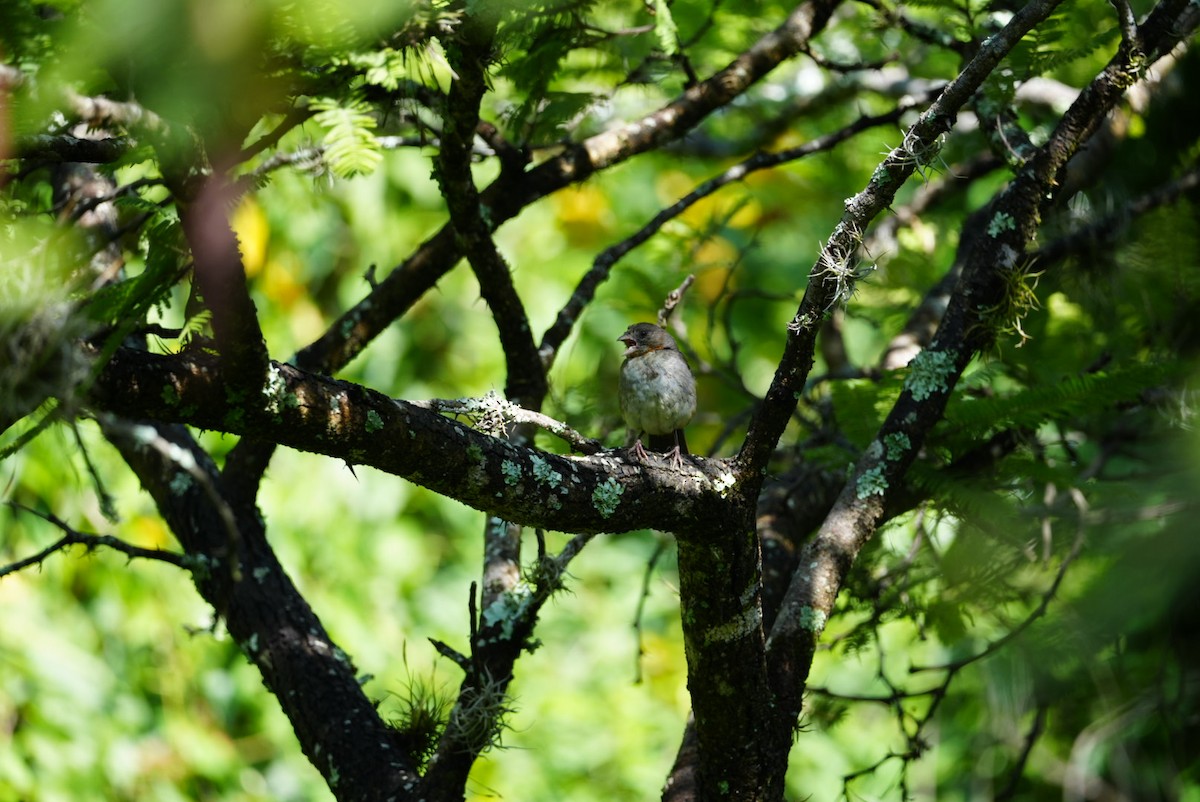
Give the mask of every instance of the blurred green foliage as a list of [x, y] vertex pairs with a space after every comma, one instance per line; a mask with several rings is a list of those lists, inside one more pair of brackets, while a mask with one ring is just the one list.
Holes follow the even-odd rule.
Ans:
[[[1200, 230], [1196, 207], [1184, 201], [1132, 222], [1123, 245], [1077, 256], [1042, 276], [1021, 327], [969, 371], [915, 478], [937, 501], [895, 519], [862, 556], [813, 670], [809, 711], [795, 746], [790, 777], [796, 795], [896, 797], [901, 754], [926, 751], [903, 780], [917, 798], [986, 799], [1002, 789], [1041, 706], [1051, 708], [1027, 765], [1021, 799], [1060, 798], [1072, 781], [1145, 790], [1147, 797], [1197, 799], [1197, 539], [1174, 512], [1195, 494], [1194, 396]], [[15, 2], [0, 3], [2, 54], [26, 78], [9, 105], [9, 138], [60, 129], [64, 92], [132, 100], [224, 147], [241, 148], [274, 128], [294, 97], [310, 97], [317, 115], [243, 167], [250, 174], [276, 154], [326, 147], [325, 157], [263, 172], [232, 215], [269, 347], [281, 359], [312, 341], [366, 292], [369, 267], [384, 275], [446, 221], [428, 146], [388, 147], [382, 138], [428, 126], [411, 86], [445, 87], [449, 72], [437, 47], [408, 48], [414, 30], [453, 16], [442, 4], [287, 2]], [[331, 800], [260, 679], [176, 568], [77, 548], [0, 582], [0, 800]], [[700, 413], [688, 433], [695, 451], [732, 450], [724, 431], [765, 390], [818, 246], [901, 130], [873, 129], [836, 150], [749, 177], [694, 207], [621, 262], [582, 316], [553, 368], [547, 413], [615, 446], [622, 438], [615, 398], [619, 331], [654, 312], [689, 272], [697, 278], [679, 314], [700, 380]], [[637, 533], [593, 541], [541, 619], [538, 650], [518, 663], [510, 730], [473, 771], [469, 798], [612, 800], [655, 796], [672, 762], [689, 706], [672, 560], [654, 567], [638, 630], [633, 623], [656, 534]], [[385, 715], [400, 715], [414, 685], [452, 695], [459, 671], [437, 657], [427, 637], [465, 648], [468, 590], [481, 565], [481, 514], [388, 475], [286, 450], [276, 454], [259, 500], [280, 559], [336, 640], [352, 657]], [[524, 28], [511, 23], [486, 113], [538, 159], [561, 143], [662, 105], [689, 81], [667, 44], [673, 39], [699, 75], [718, 69], [787, 12], [786, 3], [560, 4]], [[604, 172], [528, 208], [496, 233], [536, 333], [546, 329], [596, 255], [749, 149], [790, 147], [847, 124], [864, 110], [834, 98], [843, 77], [801, 58], [786, 65], [676, 148]], [[504, 387], [504, 360], [473, 274], [460, 266], [339, 375], [401, 398], [467, 397]], [[78, 424], [99, 488], [70, 428], [56, 425], [4, 462], [3, 497], [142, 546], [171, 547], [171, 535], [92, 422]], [[908, 227], [843, 312], [851, 362], [874, 364], [914, 306], [952, 263], [963, 218], [1002, 182], [998, 173]], [[9, 336], [88, 287], [66, 268], [92, 256], [69, 230], [53, 227], [48, 179], [35, 173], [4, 188], [0, 331]], [[1097, 185], [1074, 201], [1076, 214], [1145, 189], [1195, 160], [1197, 126], [1162, 125], [1155, 106]], [[1116, 45], [1107, 3], [1076, 2], [1014, 60], [1017, 68], [1076, 84], [1091, 77]], [[808, 441], [816, 411], [832, 407], [843, 438], [808, 454], [838, 468], [851, 461], [899, 391], [899, 376], [814, 385], [783, 445]], [[945, 52], [901, 36], [860, 5], [817, 42], [818, 55], [839, 62], [869, 61], [906, 47], [913, 74], [945, 80], [957, 66]], [[173, 230], [132, 228], [121, 241], [128, 280], [143, 281], [142, 308], [100, 307], [103, 321], [128, 317], [187, 326], [186, 287], [151, 282]], [[5, 423], [69, 395], [79, 369], [50, 370], [77, 329], [54, 318], [26, 365], [6, 364]], [[1084, 543], [1044, 619], [994, 657], [964, 667], [943, 693], [938, 672], [907, 672], [976, 655], [1031, 615], [1078, 537]], [[963, 480], [936, 473], [1003, 426], [1021, 429], [1023, 445], [990, 475]], [[46, 521], [0, 509], [0, 563], [26, 557], [60, 536]], [[911, 13], [963, 38], [988, 16], [977, 3], [913, 3]], [[143, 148], [108, 170], [117, 186], [162, 175]], [[983, 135], [965, 133], [945, 149], [946, 167], [984, 149]], [[162, 199], [153, 185], [120, 212], [127, 225]], [[928, 694], [863, 703], [836, 695], [890, 697], [899, 687]], [[1193, 86], [1200, 66], [1190, 53], [1177, 70]], [[224, 454], [234, 439], [208, 433], [204, 443]], [[917, 731], [916, 722], [937, 707], [937, 728]], [[117, 520], [106, 519], [102, 493], [115, 499]], [[843, 778], [883, 761], [879, 769], [845, 785]], [[638, 36], [601, 35], [641, 25]], [[1025, 119], [1034, 135], [1050, 123]]]

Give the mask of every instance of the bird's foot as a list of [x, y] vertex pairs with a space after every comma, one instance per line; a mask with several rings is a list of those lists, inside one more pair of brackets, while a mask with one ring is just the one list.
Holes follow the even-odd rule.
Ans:
[[649, 456], [644, 448], [640, 438], [638, 438], [632, 447], [630, 447], [629, 451], [638, 461], [645, 462], [649, 461]]
[[677, 470], [681, 470], [683, 466], [683, 459], [679, 445], [676, 445], [670, 452], [666, 452], [665, 456], [669, 458], [672, 466]]
[[[650, 453], [646, 451], [640, 438], [628, 449], [629, 456], [643, 463], [651, 462]], [[661, 456], [667, 459], [676, 470], [681, 470], [684, 464], [683, 453], [678, 443], [671, 451], [664, 452]], [[655, 453], [656, 457], [660, 455]]]

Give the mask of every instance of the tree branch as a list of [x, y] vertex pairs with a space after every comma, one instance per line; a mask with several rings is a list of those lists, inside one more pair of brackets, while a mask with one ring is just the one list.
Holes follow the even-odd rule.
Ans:
[[[525, 206], [553, 192], [687, 134], [708, 115], [725, 106], [784, 61], [795, 55], [824, 26], [840, 0], [812, 0], [799, 5], [782, 25], [762, 37], [717, 74], [693, 86], [670, 103], [644, 117], [593, 136], [517, 177], [507, 170], [481, 193], [481, 202], [487, 207], [489, 224], [494, 229], [517, 214]], [[322, 337], [298, 353], [296, 364], [302, 368], [331, 374], [346, 364], [450, 270], [462, 254], [448, 224], [422, 244], [413, 255], [389, 274], [368, 296], [343, 314]]]
[[809, 273], [804, 298], [788, 330], [783, 356], [761, 407], [751, 421], [747, 437], [737, 458], [739, 474], [755, 482], [788, 422], [813, 365], [814, 344], [822, 319], [834, 304], [848, 297], [856, 278], [852, 261], [868, 224], [890, 204], [896, 192], [914, 171], [930, 163], [936, 155], [940, 136], [951, 128], [955, 117], [994, 68], [1028, 31], [1049, 15], [1061, 0], [1036, 0], [1025, 5], [998, 34], [988, 39], [976, 55], [905, 134], [903, 144], [892, 150], [875, 171], [869, 185], [846, 202], [846, 210]]
[[82, 138], [67, 134], [52, 135], [40, 134], [19, 138], [16, 142], [15, 156], [20, 159], [53, 163], [69, 162], [86, 163], [112, 163], [126, 155], [132, 147], [132, 142], [127, 137], [107, 137], [98, 139]]
[[543, 363], [549, 366], [587, 304], [591, 302], [598, 288], [608, 277], [614, 264], [637, 247], [646, 242], [665, 225], [705, 198], [759, 170], [772, 168], [820, 152], [828, 151], [857, 134], [869, 129], [894, 122], [926, 98], [905, 101], [889, 112], [878, 115], [864, 115], [849, 125], [799, 146], [772, 153], [757, 153], [700, 184], [673, 204], [663, 209], [634, 234], [606, 249], [593, 261], [593, 266], [583, 277], [569, 300], [559, 312], [554, 323], [544, 334], [539, 350]]
[[[521, 446], [474, 431], [416, 404], [392, 399], [365, 387], [312, 374], [284, 364], [272, 363], [265, 392], [231, 402], [221, 360], [202, 354], [167, 356], [120, 348], [98, 377], [89, 402], [96, 408], [118, 410], [123, 414], [243, 435], [372, 467], [407, 479], [481, 510], [494, 512], [505, 520], [564, 532], [616, 532], [649, 527], [667, 531], [678, 530], [680, 520], [698, 520], [705, 525], [686, 536], [700, 539], [715, 537], [728, 521], [728, 467], [724, 461], [693, 458], [683, 470], [674, 470], [667, 459], [648, 464], [627, 461], [622, 450], [585, 457], [566, 457]], [[674, 499], [672, 506], [660, 503], [665, 496]]]
[[340, 799], [385, 800], [416, 781], [415, 771], [400, 750], [392, 747], [390, 731], [362, 690], [354, 666], [344, 652], [333, 643], [320, 622], [278, 562], [265, 537], [263, 520], [251, 503], [233, 508], [237, 537], [233, 541], [225, 530], [228, 508], [218, 504], [193, 476], [193, 469], [202, 471], [219, 499], [229, 498], [215, 465], [182, 426], [152, 426], [109, 421], [104, 432], [137, 475], [188, 554], [201, 568], [192, 569], [198, 591], [226, 621], [229, 632], [248, 659], [254, 663], [292, 724], [303, 751]]
[[124, 554], [130, 559], [141, 558], [167, 563], [186, 570], [194, 570], [197, 566], [188, 556], [167, 550], [138, 547], [111, 535], [100, 535], [80, 532], [53, 514], [40, 512], [16, 502], [7, 500], [6, 504], [16, 510], [27, 512], [52, 524], [65, 534], [62, 538], [34, 555], [0, 567], [0, 578], [32, 566], [40, 565], [50, 556], [72, 545], [83, 545], [90, 551], [102, 547], [109, 548]]
[[[1150, 64], [1136, 48], [1122, 47], [1067, 111], [1045, 145], [1027, 163], [1012, 183], [971, 219], [975, 232], [963, 238], [963, 276], [931, 345], [914, 362], [904, 390], [815, 538], [806, 546], [785, 601], [768, 642], [781, 705], [796, 712], [819, 635], [852, 562], [881, 519], [887, 498], [895, 491], [930, 429], [940, 419], [957, 378], [975, 353], [990, 342], [987, 316], [1003, 302], [1007, 275], [1022, 264], [1021, 253], [1036, 231], [1042, 210], [1054, 201], [1057, 176], [1062, 167], [1142, 70]], [[1139, 31], [1144, 53], [1164, 53], [1195, 26], [1185, 23], [1187, 0], [1165, 0], [1156, 7]]]
[[214, 175], [204, 180], [195, 198], [180, 205], [180, 219], [193, 256], [195, 281], [206, 306], [212, 313], [212, 327], [219, 351], [226, 363], [231, 395], [256, 392], [263, 386], [268, 363], [268, 354], [254, 303], [250, 296], [237, 242], [227, 216], [233, 189], [221, 175]]
[[542, 429], [558, 437], [568, 444], [573, 451], [584, 454], [596, 454], [604, 449], [599, 441], [587, 437], [567, 425], [544, 414], [523, 408], [509, 401], [492, 391], [480, 398], [450, 399], [435, 399], [427, 401], [412, 401], [413, 406], [426, 408], [441, 413], [468, 416], [479, 430], [499, 437], [513, 424], [528, 424]]
[[456, 76], [447, 95], [445, 124], [437, 160], [439, 182], [445, 197], [456, 239], [477, 278], [498, 330], [507, 365], [506, 396], [516, 404], [538, 410], [547, 390], [545, 373], [538, 357], [527, 315], [513, 284], [510, 270], [495, 245], [471, 171], [471, 148], [479, 125], [479, 107], [487, 88], [486, 68], [496, 29], [476, 16], [466, 18], [459, 34], [452, 63]]

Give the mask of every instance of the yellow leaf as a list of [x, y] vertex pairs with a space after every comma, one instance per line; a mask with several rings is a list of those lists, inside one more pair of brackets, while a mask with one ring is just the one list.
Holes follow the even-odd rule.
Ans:
[[132, 544], [144, 548], [168, 548], [171, 544], [172, 539], [164, 521], [160, 517], [143, 515], [132, 519], [128, 526], [128, 539]]
[[584, 185], [556, 193], [553, 197], [557, 205], [557, 219], [561, 229], [573, 246], [584, 246], [595, 243], [611, 229], [613, 221], [611, 209], [607, 197], [596, 187]]
[[254, 277], [260, 272], [265, 263], [269, 234], [269, 225], [262, 208], [252, 196], [246, 196], [238, 206], [232, 216], [231, 225], [239, 241], [243, 264], [247, 277]]
[[262, 278], [259, 286], [266, 297], [286, 310], [307, 294], [306, 288], [295, 277], [302, 272], [297, 255], [290, 252], [284, 252], [266, 262], [262, 274]]

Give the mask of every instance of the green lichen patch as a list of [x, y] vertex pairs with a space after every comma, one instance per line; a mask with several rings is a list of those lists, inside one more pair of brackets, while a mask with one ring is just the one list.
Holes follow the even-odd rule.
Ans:
[[818, 634], [823, 630], [827, 620], [826, 614], [822, 611], [809, 606], [805, 606], [799, 611], [798, 622], [801, 627], [806, 630]]
[[892, 432], [884, 437], [885, 457], [887, 460], [895, 462], [903, 458], [904, 454], [908, 452], [912, 447], [910, 438], [905, 434], [901, 432]]
[[561, 486], [563, 477], [561, 473], [555, 470], [548, 461], [535, 455], [531, 460], [534, 476], [537, 481], [552, 488], [557, 488]]
[[950, 386], [949, 379], [954, 375], [955, 367], [953, 355], [945, 351], [927, 350], [921, 352], [909, 365], [910, 372], [905, 381], [905, 387], [911, 394], [915, 401], [924, 401], [936, 392], [947, 392]]
[[610, 477], [594, 489], [592, 496], [593, 504], [602, 517], [608, 518], [615, 513], [620, 503], [620, 497], [624, 491], [624, 487], [614, 478]]
[[874, 495], [883, 495], [888, 486], [882, 465], [877, 465], [861, 473], [856, 483], [856, 494], [860, 501]]
[[1016, 226], [1015, 219], [1007, 213], [998, 211], [989, 222], [987, 232], [989, 236], [995, 238], [999, 236], [1004, 232], [1014, 230]]

